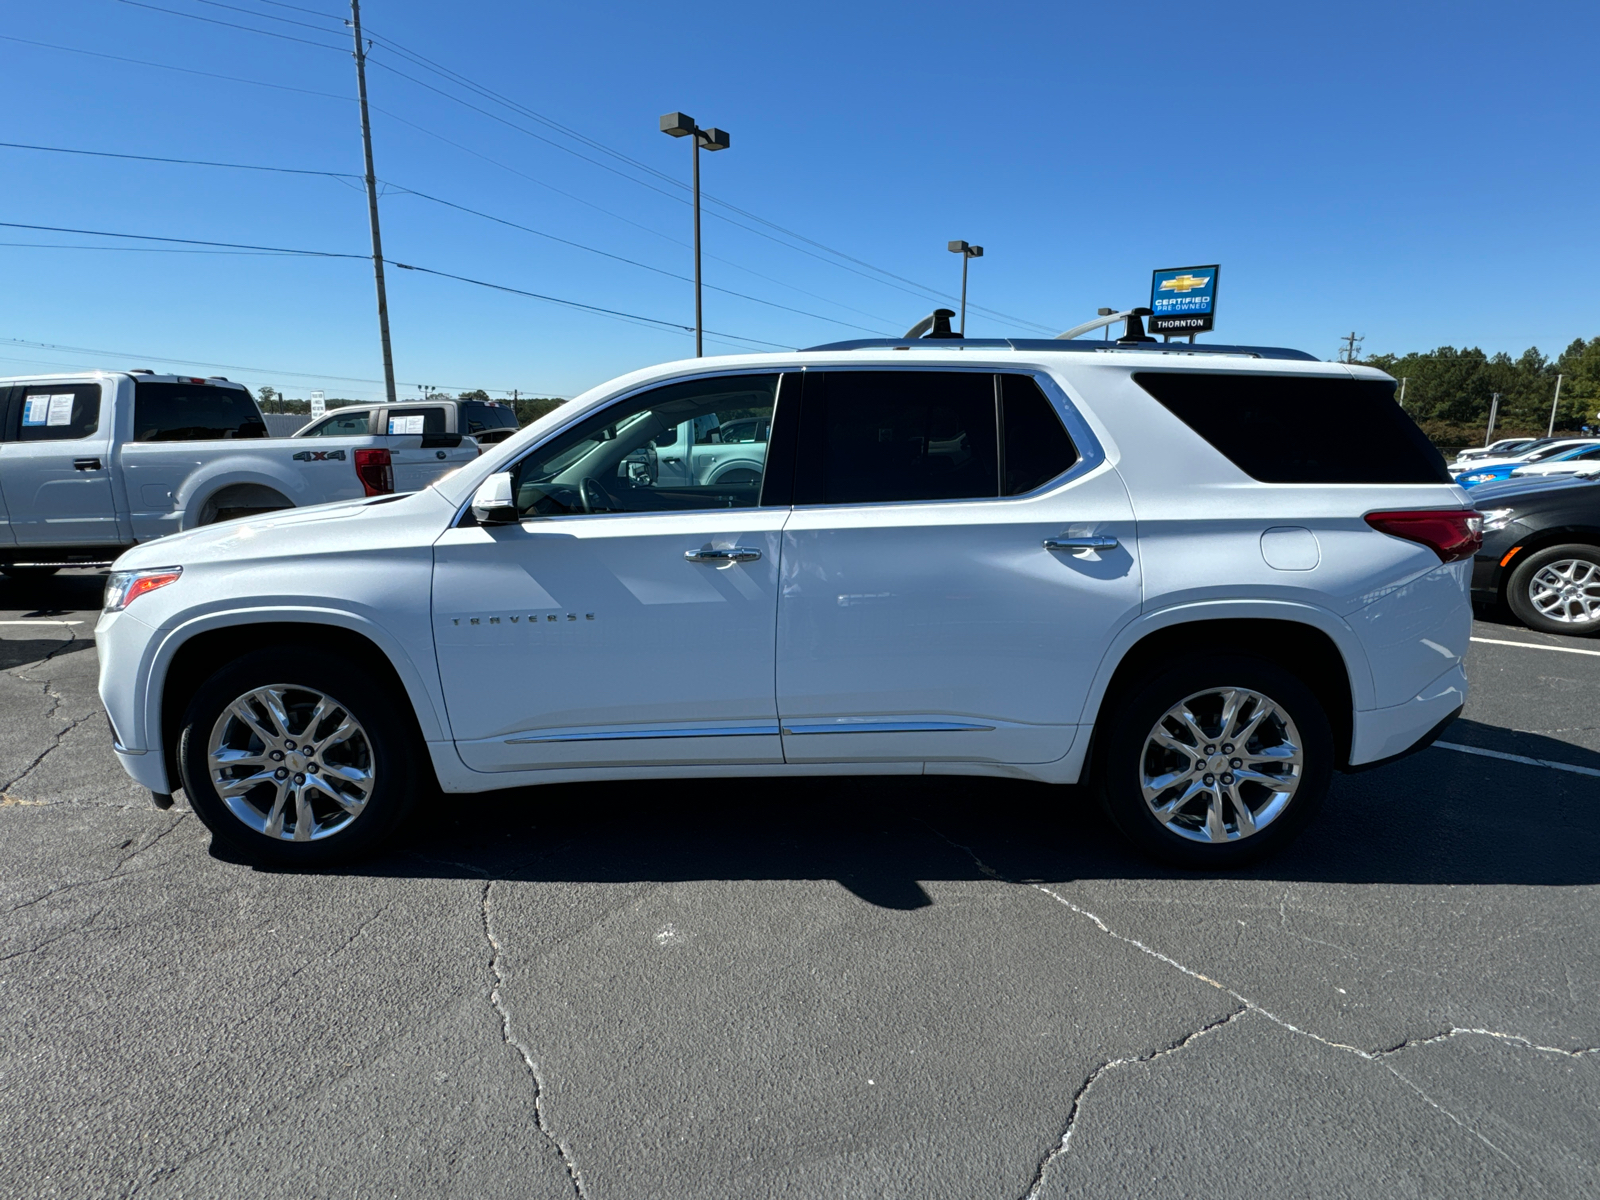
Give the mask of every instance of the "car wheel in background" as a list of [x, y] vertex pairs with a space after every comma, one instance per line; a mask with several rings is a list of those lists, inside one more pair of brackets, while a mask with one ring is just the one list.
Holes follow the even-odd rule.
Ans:
[[414, 724], [372, 674], [356, 663], [312, 645], [280, 645], [255, 651], [227, 664], [202, 684], [189, 704], [180, 728], [178, 754], [183, 786], [193, 808], [215, 837], [249, 861], [294, 866], [314, 866], [349, 860], [373, 851], [394, 832], [414, 805], [431, 770]]
[[1335, 747], [1328, 717], [1318, 699], [1300, 679], [1270, 661], [1241, 654], [1199, 654], [1165, 666], [1134, 685], [1104, 715], [1101, 747], [1097, 752], [1096, 783], [1103, 803], [1118, 828], [1145, 853], [1174, 865], [1201, 870], [1239, 867], [1269, 854], [1291, 841], [1311, 818], [1330, 785]]
[[1514, 614], [1530, 628], [1549, 633], [1576, 635], [1600, 634], [1600, 548], [1582, 543], [1549, 547], [1529, 555], [1515, 566], [1507, 582], [1506, 599]]

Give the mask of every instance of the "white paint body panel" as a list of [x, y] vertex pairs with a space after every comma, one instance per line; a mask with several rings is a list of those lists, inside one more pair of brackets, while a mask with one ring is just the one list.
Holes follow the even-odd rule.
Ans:
[[[959, 345], [692, 360], [636, 372], [570, 402], [424, 491], [389, 503], [335, 505], [188, 533], [128, 552], [121, 567], [183, 565], [183, 579], [100, 621], [101, 693], [124, 745], [123, 763], [146, 787], [165, 788], [159, 703], [167, 665], [187, 636], [226, 624], [309, 620], [368, 636], [396, 666], [444, 788], [462, 792], [577, 779], [678, 778], [795, 773], [962, 773], [1070, 782], [1078, 778], [1106, 689], [1123, 657], [1149, 633], [1198, 620], [1289, 620], [1325, 633], [1344, 660], [1353, 701], [1351, 762], [1370, 762], [1404, 750], [1464, 700], [1468, 635], [1467, 564], [1440, 565], [1432, 550], [1373, 531], [1362, 518], [1375, 509], [1468, 506], [1455, 485], [1292, 486], [1255, 483], [1131, 381], [1135, 369], [1375, 376], [1361, 367], [1250, 358], [960, 349]], [[1036, 372], [1049, 380], [1099, 457], [1038, 494], [1006, 500], [582, 516], [487, 528], [457, 523], [479, 483], [616, 397], [697, 374], [825, 368], [933, 367]], [[1115, 535], [1118, 548], [1081, 557], [1044, 550], [1044, 537], [1090, 533]], [[722, 568], [683, 561], [684, 551], [702, 546], [760, 548], [761, 560]]]

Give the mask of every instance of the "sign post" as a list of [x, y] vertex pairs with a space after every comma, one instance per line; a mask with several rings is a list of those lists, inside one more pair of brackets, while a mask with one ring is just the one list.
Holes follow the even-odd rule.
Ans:
[[1214, 265], [1156, 270], [1153, 274], [1148, 331], [1153, 334], [1190, 335], [1213, 330], [1214, 324], [1219, 266]]
[[310, 419], [315, 420], [325, 415], [326, 410], [325, 399], [325, 392], [315, 390], [310, 392]]

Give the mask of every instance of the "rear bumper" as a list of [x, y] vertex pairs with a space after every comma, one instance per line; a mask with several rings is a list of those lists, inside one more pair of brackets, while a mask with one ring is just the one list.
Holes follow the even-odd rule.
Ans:
[[1354, 712], [1349, 769], [1354, 770], [1376, 766], [1424, 748], [1461, 710], [1468, 697], [1468, 684], [1463, 665], [1456, 664], [1408, 702], [1385, 708]]

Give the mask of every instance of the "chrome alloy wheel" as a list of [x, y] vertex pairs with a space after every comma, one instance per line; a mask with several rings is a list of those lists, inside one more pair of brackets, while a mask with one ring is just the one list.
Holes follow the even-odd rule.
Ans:
[[207, 754], [210, 781], [225, 805], [241, 822], [267, 837], [294, 842], [316, 841], [342, 831], [361, 815], [375, 785], [373, 750], [364, 728], [338, 700], [310, 688], [289, 684], [273, 684], [242, 694], [224, 709], [212, 727]]
[[1600, 566], [1586, 559], [1561, 559], [1544, 565], [1535, 571], [1527, 586], [1529, 601], [1542, 616], [1553, 621], [1572, 624], [1587, 624], [1600, 617]]
[[1202, 843], [1229, 843], [1258, 833], [1284, 812], [1304, 776], [1303, 743], [1289, 714], [1264, 694], [1243, 688], [1219, 688], [1196, 693], [1173, 705], [1148, 734], [1141, 761], [1141, 789], [1147, 808], [1165, 828], [1183, 838]]

